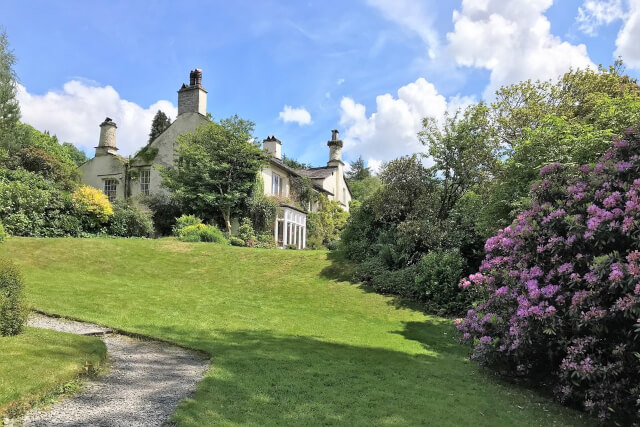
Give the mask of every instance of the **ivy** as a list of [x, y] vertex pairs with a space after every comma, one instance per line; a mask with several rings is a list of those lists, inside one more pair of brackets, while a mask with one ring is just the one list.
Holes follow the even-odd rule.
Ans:
[[135, 154], [134, 158], [142, 160], [146, 162], [152, 162], [156, 157], [158, 153], [158, 148], [152, 147], [149, 145], [147, 145], [140, 150]]

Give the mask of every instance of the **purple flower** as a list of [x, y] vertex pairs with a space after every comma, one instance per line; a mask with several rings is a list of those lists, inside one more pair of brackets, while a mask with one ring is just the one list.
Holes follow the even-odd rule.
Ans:
[[484, 344], [489, 344], [492, 340], [492, 338], [488, 336], [483, 336], [480, 338], [480, 342]]
[[569, 263], [564, 263], [558, 267], [558, 273], [563, 274], [565, 274], [573, 272], [574, 267], [573, 264]]
[[554, 163], [545, 166], [541, 168], [540, 173], [540, 175], [544, 177], [545, 176], [550, 174], [564, 169], [563, 165], [559, 163]]
[[614, 263], [611, 267], [611, 272], [609, 276], [609, 280], [610, 280], [614, 283], [620, 283], [624, 277], [624, 273], [622, 270], [622, 266], [618, 263]]

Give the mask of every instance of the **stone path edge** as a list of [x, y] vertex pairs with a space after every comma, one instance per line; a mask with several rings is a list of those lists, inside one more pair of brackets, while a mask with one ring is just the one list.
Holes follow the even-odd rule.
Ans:
[[97, 322], [75, 317], [67, 316], [32, 308], [29, 312], [36, 314], [53, 318], [84, 323], [91, 323], [104, 328], [108, 328], [112, 334], [123, 335], [135, 339], [154, 342], [161, 343], [181, 348], [192, 352], [199, 355], [204, 360], [211, 362], [211, 356], [207, 353], [205, 351], [180, 344], [169, 340], [127, 330], [109, 326]]

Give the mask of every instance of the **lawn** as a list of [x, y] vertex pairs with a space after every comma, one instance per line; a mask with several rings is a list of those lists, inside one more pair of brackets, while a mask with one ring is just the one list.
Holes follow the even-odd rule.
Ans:
[[0, 425], [2, 414], [14, 411], [27, 406], [58, 387], [73, 380], [89, 366], [97, 367], [106, 355], [106, 348], [101, 339], [32, 328], [26, 328], [23, 334], [12, 337], [0, 337]]
[[347, 282], [348, 267], [325, 252], [247, 249], [202, 243], [182, 243], [171, 239], [149, 240], [104, 239], [35, 239], [11, 238], [0, 250], [17, 261], [26, 277], [28, 298], [37, 309], [163, 339], [211, 354], [212, 366], [193, 398], [182, 405], [173, 416], [179, 425], [452, 425], [496, 426], [501, 425], [585, 425], [580, 416], [533, 392], [498, 382], [466, 359], [467, 349], [456, 343], [453, 322], [394, 304], [393, 300]]

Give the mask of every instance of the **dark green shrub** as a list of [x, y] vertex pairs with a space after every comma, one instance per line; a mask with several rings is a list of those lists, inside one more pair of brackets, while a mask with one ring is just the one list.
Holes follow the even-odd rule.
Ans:
[[175, 220], [175, 224], [172, 229], [174, 235], [179, 237], [181, 234], [183, 229], [187, 227], [202, 224], [202, 220], [194, 215], [183, 215]]
[[201, 229], [200, 234], [200, 240], [204, 242], [222, 243], [226, 244], [227, 240], [223, 232], [216, 227], [211, 225], [207, 225]]
[[331, 240], [326, 244], [326, 248], [333, 251], [336, 250], [338, 250], [340, 247], [340, 240]]
[[163, 236], [171, 235], [173, 232], [173, 228], [176, 223], [176, 219], [182, 215], [182, 211], [178, 203], [172, 200], [165, 195], [155, 195], [142, 198], [142, 202], [148, 206], [152, 213], [152, 217], [154, 228], [157, 234]]
[[23, 170], [9, 170], [0, 168], [0, 219], [3, 223], [5, 229], [10, 235], [21, 236], [50, 237], [76, 236], [84, 232], [83, 223], [84, 215], [76, 211], [70, 193], [60, 189], [53, 183], [45, 179], [41, 175]]
[[2, 222], [0, 222], [0, 243], [4, 241], [8, 237], [7, 234], [4, 229]]
[[28, 313], [24, 297], [24, 285], [20, 274], [16, 266], [8, 260], [0, 260], [0, 335], [5, 336], [10, 336], [19, 334], [22, 330], [26, 321]]
[[259, 248], [263, 248], [267, 249], [271, 248], [275, 248], [275, 241], [273, 232], [269, 231], [267, 231], [257, 235], [257, 241], [255, 246]]
[[415, 290], [417, 299], [425, 304], [428, 310], [441, 314], [460, 314], [465, 312], [471, 304], [471, 298], [468, 292], [461, 290], [458, 285], [460, 280], [465, 272], [466, 262], [458, 251], [434, 251], [424, 255], [418, 264], [415, 279]]
[[234, 246], [244, 246], [244, 241], [241, 239], [237, 237], [233, 236], [231, 236], [230, 241], [231, 245]]
[[179, 240], [186, 242], [205, 242], [222, 243], [226, 244], [227, 240], [222, 232], [214, 226], [199, 223], [199, 224], [188, 225], [180, 230]]
[[206, 226], [203, 224], [196, 224], [194, 225], [190, 225], [183, 228], [179, 231], [178, 239], [184, 242], [201, 242], [201, 232]]
[[239, 227], [237, 237], [241, 239], [244, 243], [244, 245], [250, 247], [254, 247], [257, 241], [254, 228], [253, 229], [252, 221], [248, 218], [243, 218]]
[[113, 204], [114, 213], [110, 218], [108, 226], [108, 234], [121, 237], [149, 237], [153, 236], [154, 230], [150, 212], [143, 210], [136, 206], [122, 202], [117, 202]]
[[416, 266], [410, 266], [405, 268], [397, 270], [384, 270], [379, 274], [374, 276], [370, 282], [373, 288], [378, 292], [382, 293], [399, 295], [406, 298], [415, 299], [416, 294], [415, 283]]

